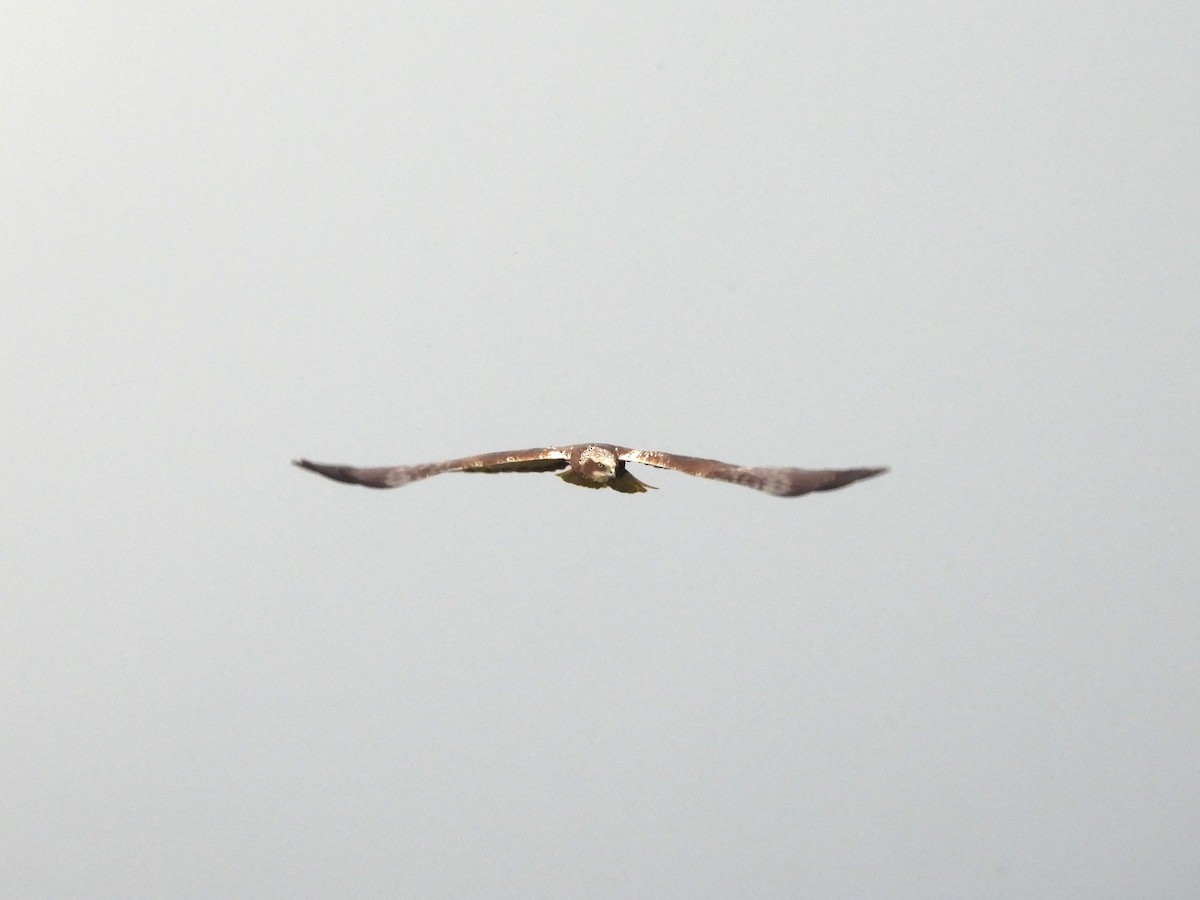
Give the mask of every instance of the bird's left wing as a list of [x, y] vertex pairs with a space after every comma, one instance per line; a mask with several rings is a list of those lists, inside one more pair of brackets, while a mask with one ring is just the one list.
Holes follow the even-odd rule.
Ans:
[[619, 459], [682, 472], [699, 477], [745, 486], [782, 497], [793, 497], [812, 492], [832, 490], [888, 471], [886, 467], [862, 468], [835, 470], [815, 470], [786, 467], [745, 467], [714, 460], [655, 451], [617, 448]]
[[294, 460], [295, 465], [341, 482], [376, 488], [395, 488], [442, 473], [455, 471], [488, 473], [507, 472], [531, 472], [552, 471], [568, 467], [568, 452], [560, 448], [551, 447], [489, 453], [432, 463], [404, 466], [366, 468], [313, 462], [306, 459]]

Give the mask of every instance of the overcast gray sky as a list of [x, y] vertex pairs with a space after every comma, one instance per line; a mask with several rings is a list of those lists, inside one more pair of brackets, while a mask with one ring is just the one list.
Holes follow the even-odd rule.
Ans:
[[[15, 3], [0, 33], [1, 406], [0, 895], [15, 897], [1192, 897], [1200, 887], [1200, 476], [1200, 178], [1200, 14], [1193, 3], [505, 4]], [[324, 482], [287, 464], [294, 456], [361, 464], [421, 462], [475, 452], [593, 439], [756, 465], [893, 466], [887, 477], [792, 501], [661, 471], [638, 472], [661, 490], [640, 496], [577, 490], [548, 475], [446, 476], [387, 493]]]

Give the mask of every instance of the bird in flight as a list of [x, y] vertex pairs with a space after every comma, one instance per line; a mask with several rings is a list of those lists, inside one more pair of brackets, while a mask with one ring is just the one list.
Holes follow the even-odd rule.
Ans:
[[626, 463], [634, 462], [751, 488], [782, 497], [794, 497], [812, 492], [833, 490], [888, 471], [887, 467], [818, 470], [782, 467], [778, 468], [744, 467], [714, 460], [655, 451], [640, 450], [599, 443], [561, 446], [489, 453], [420, 465], [365, 468], [312, 462], [306, 459], [293, 460], [295, 465], [337, 481], [375, 488], [394, 488], [446, 472], [488, 473], [557, 471], [559, 477], [570, 484], [595, 489], [611, 488], [619, 492], [632, 494], [645, 492], [652, 487], [639, 480], [626, 468]]

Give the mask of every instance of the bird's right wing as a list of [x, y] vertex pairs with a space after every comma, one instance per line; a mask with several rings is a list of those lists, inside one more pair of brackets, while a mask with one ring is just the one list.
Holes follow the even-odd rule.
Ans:
[[433, 463], [406, 466], [376, 467], [371, 468], [319, 463], [303, 459], [293, 461], [295, 465], [337, 481], [375, 488], [395, 488], [436, 475], [453, 471], [486, 473], [554, 471], [568, 467], [567, 451], [551, 447], [490, 453]]

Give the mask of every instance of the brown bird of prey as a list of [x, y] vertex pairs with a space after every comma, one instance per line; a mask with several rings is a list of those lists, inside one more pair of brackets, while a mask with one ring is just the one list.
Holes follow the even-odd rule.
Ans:
[[625, 493], [643, 493], [650, 487], [627, 470], [626, 462], [634, 462], [752, 488], [782, 497], [793, 497], [812, 492], [832, 490], [889, 471], [886, 467], [822, 470], [787, 468], [742, 467], [719, 461], [654, 451], [639, 450], [598, 443], [572, 445], [490, 453], [419, 465], [367, 468], [317, 463], [304, 459], [292, 461], [296, 465], [338, 481], [375, 488], [394, 488], [446, 472], [488, 473], [559, 471], [558, 477], [571, 484], [594, 489], [609, 488]]

